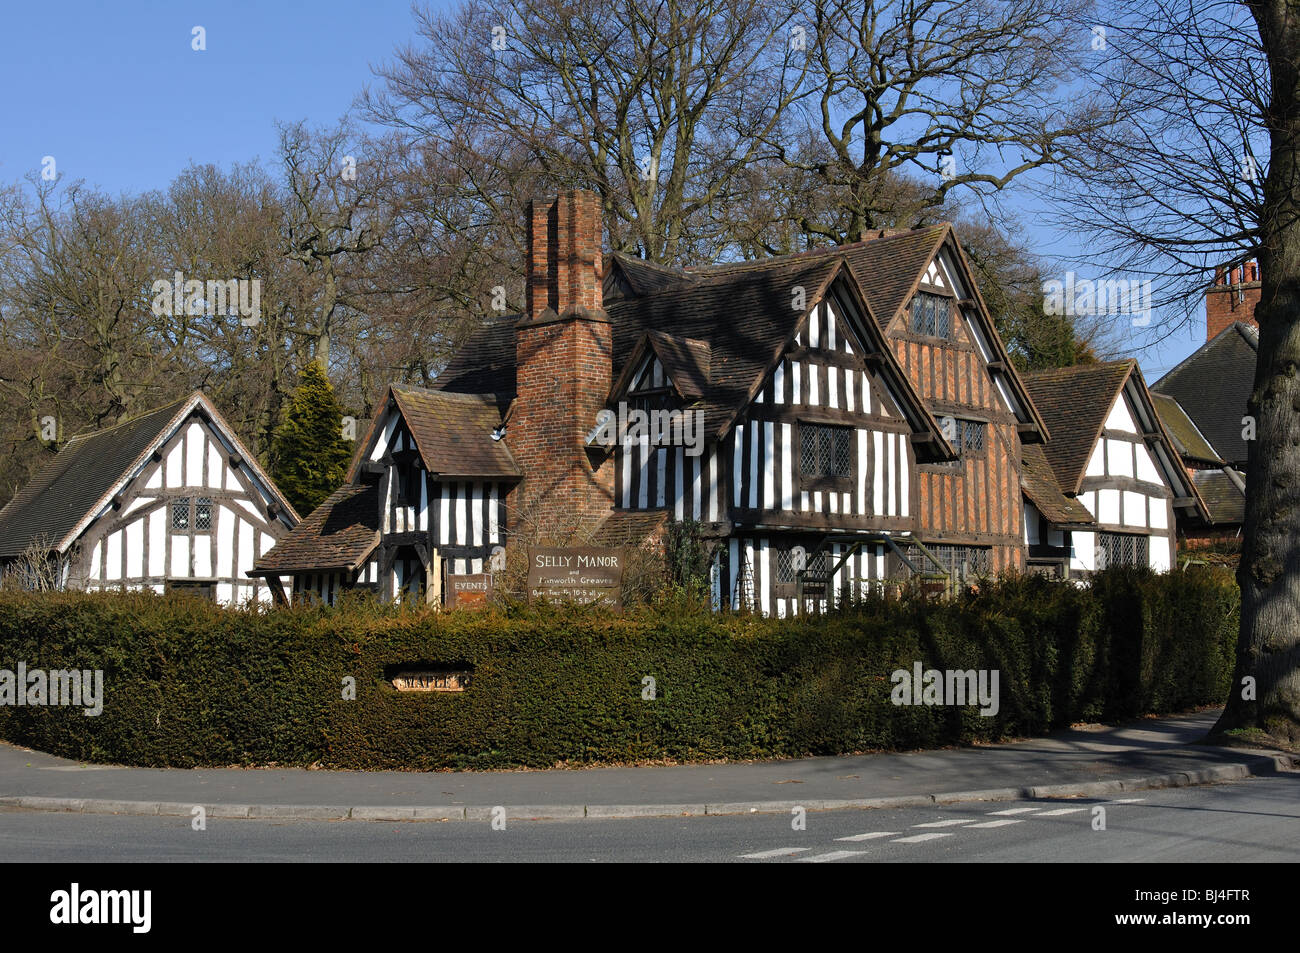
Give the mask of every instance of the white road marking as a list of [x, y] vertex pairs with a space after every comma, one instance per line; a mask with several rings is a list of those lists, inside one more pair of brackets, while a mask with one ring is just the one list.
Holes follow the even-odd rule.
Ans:
[[753, 853], [739, 856], [746, 859], [764, 859], [772, 857], [789, 855], [800, 852], [806, 851], [812, 849], [807, 847], [786, 847]]
[[1043, 817], [1059, 816], [1088, 811], [1088, 807], [1075, 807], [1073, 808], [1065, 808], [1046, 811], [1036, 816]]
[[1147, 798], [1131, 798], [1127, 799], [1119, 799], [1110, 801], [1109, 803], [1116, 804], [1136, 803], [1145, 801]]
[[919, 843], [947, 836], [953, 836], [949, 833], [932, 832], [898, 839], [890, 842], [895, 843]]
[[1035, 812], [1040, 810], [1040, 808], [1032, 807], [1022, 807], [990, 812], [990, 816], [1001, 816]]
[[806, 858], [798, 858], [799, 862], [821, 863], [826, 862], [831, 862], [853, 856], [865, 855], [866, 851], [859, 851], [839, 850], [823, 854], [814, 855]]
[[945, 827], [971, 824], [973, 819], [967, 818], [960, 818], [912, 825], [913, 828], [932, 828]]
[[898, 836], [899, 832], [871, 832], [860, 834], [836, 838], [835, 840], [840, 841], [857, 842], [881, 838]]
[[996, 828], [1023, 822], [1024, 818], [1007, 818], [993, 821], [983, 822], [971, 825], [971, 828]]

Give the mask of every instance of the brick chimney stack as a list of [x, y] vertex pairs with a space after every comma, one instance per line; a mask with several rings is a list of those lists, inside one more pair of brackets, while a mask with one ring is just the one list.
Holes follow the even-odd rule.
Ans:
[[1227, 268], [1221, 267], [1217, 268], [1214, 285], [1208, 290], [1205, 296], [1207, 340], [1211, 340], [1234, 322], [1242, 322], [1258, 328], [1254, 317], [1255, 305], [1261, 300], [1261, 288], [1259, 266], [1255, 260]]
[[530, 202], [527, 289], [527, 312], [515, 327], [517, 396], [508, 423], [506, 441], [525, 474], [510, 504], [511, 531], [547, 542], [562, 542], [578, 537], [613, 507], [613, 459], [586, 452], [585, 437], [596, 425], [596, 414], [605, 407], [612, 380], [612, 325], [602, 306], [602, 223], [599, 197], [589, 191], [570, 191], [551, 200]]

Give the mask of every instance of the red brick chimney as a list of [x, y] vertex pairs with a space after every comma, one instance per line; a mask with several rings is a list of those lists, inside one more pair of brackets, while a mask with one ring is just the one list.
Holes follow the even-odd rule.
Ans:
[[587, 191], [570, 191], [548, 202], [530, 202], [526, 315], [516, 325], [516, 399], [508, 421], [506, 441], [525, 474], [509, 507], [513, 533], [554, 543], [576, 538], [611, 510], [614, 501], [613, 460], [586, 452], [585, 437], [596, 425], [596, 414], [604, 408], [612, 380], [612, 325], [602, 306], [602, 223], [599, 197]]
[[1218, 267], [1214, 283], [1205, 296], [1207, 341], [1215, 337], [1234, 322], [1242, 322], [1258, 328], [1254, 315], [1255, 307], [1261, 298], [1261, 288], [1259, 268], [1257, 261], [1249, 261], [1229, 268]]

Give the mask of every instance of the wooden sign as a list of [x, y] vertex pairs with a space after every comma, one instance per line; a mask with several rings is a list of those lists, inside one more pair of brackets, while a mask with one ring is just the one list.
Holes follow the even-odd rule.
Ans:
[[486, 572], [477, 574], [449, 574], [447, 586], [447, 608], [483, 607], [488, 601], [492, 592], [492, 576]]
[[463, 692], [468, 685], [470, 677], [468, 672], [452, 672], [420, 671], [411, 670], [397, 673], [392, 679], [392, 685], [396, 690], [404, 692]]
[[541, 599], [587, 603], [603, 602], [621, 608], [622, 577], [626, 564], [626, 551], [619, 548], [580, 547], [530, 547], [528, 551], [529, 566], [528, 587], [530, 601]]

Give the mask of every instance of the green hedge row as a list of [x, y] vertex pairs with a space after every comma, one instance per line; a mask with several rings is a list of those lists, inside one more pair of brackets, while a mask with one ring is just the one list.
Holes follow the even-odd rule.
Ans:
[[[522, 606], [441, 614], [358, 605], [336, 609], [223, 610], [184, 596], [98, 594], [0, 595], [0, 669], [103, 669], [105, 705], [97, 718], [68, 707], [0, 707], [0, 738], [69, 758], [150, 766], [270, 764], [360, 768], [486, 768], [661, 759], [763, 758], [929, 747], [1039, 734], [1079, 721], [1110, 720], [1222, 702], [1227, 695], [1237, 634], [1238, 587], [1223, 571], [1195, 569], [1163, 575], [1110, 569], [1084, 588], [1034, 577], [1007, 578], [949, 602], [871, 601], [821, 616], [779, 620], [709, 612], [684, 603], [665, 602], [620, 616], [598, 608]], [[927, 668], [999, 670], [1000, 711], [984, 718], [975, 707], [893, 705], [891, 674], [916, 662]], [[473, 680], [464, 693], [400, 694], [386, 680], [404, 666], [470, 666]], [[656, 698], [643, 700], [646, 676], [654, 678]], [[356, 700], [343, 699], [347, 678], [355, 678]]]

